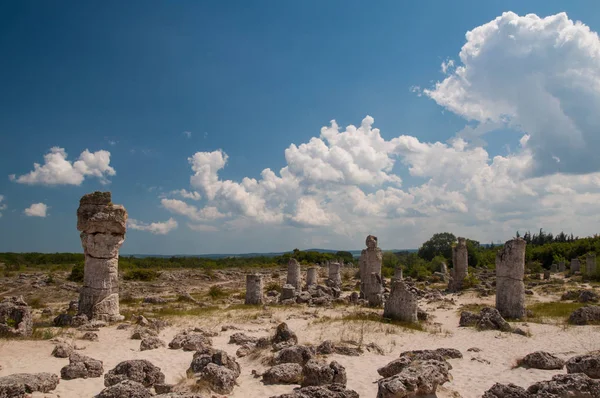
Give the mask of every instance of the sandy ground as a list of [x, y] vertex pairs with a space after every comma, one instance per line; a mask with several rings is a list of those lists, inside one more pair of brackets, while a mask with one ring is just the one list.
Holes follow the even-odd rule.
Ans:
[[[458, 328], [458, 306], [442, 306], [438, 303], [420, 305], [433, 316], [429, 331], [415, 331], [392, 325], [366, 321], [343, 321], [339, 319], [341, 311], [352, 312], [358, 309], [339, 307], [331, 309], [319, 309], [303, 307], [277, 308], [270, 310], [269, 317], [252, 318], [247, 311], [232, 312], [206, 318], [192, 317], [173, 319], [174, 325], [161, 332], [160, 337], [167, 342], [185, 326], [202, 326], [219, 332], [218, 336], [213, 338], [213, 346], [234, 355], [238, 346], [228, 344], [229, 337], [235, 330], [221, 332], [221, 326], [233, 324], [248, 334], [258, 336], [271, 335], [278, 322], [285, 321], [297, 334], [301, 344], [318, 344], [324, 340], [361, 340], [365, 343], [376, 342], [386, 351], [384, 356], [367, 352], [359, 357], [330, 355], [327, 360], [335, 360], [345, 366], [348, 377], [348, 388], [357, 391], [361, 397], [375, 397], [377, 392], [378, 368], [397, 358], [402, 351], [418, 349], [455, 348], [463, 352], [463, 359], [451, 359], [453, 380], [439, 389], [438, 396], [479, 397], [496, 382], [511, 383], [526, 387], [537, 381], [548, 380], [555, 374], [566, 372], [513, 368], [516, 360], [531, 352], [544, 350], [566, 359], [572, 356], [600, 349], [600, 326], [567, 327], [563, 325], [513, 323], [531, 333], [530, 337], [491, 331], [478, 331], [472, 328]], [[128, 339], [132, 330], [117, 330], [115, 325], [99, 330], [99, 342], [90, 342], [76, 339], [74, 343], [85, 348], [81, 353], [104, 362], [105, 373], [121, 361], [131, 359], [147, 359], [162, 369], [166, 376], [166, 383], [176, 383], [183, 379], [194, 353], [165, 348], [139, 352], [140, 341]], [[69, 360], [51, 357], [53, 346], [51, 341], [0, 340], [0, 376], [21, 372], [50, 372], [60, 374], [60, 370]], [[252, 370], [262, 371], [267, 368], [259, 361], [241, 357], [238, 361], [243, 369], [237, 387], [229, 397], [266, 397], [293, 391], [294, 385], [265, 386], [252, 375]], [[49, 397], [92, 397], [103, 389], [103, 378], [62, 380], [53, 393], [33, 395]], [[455, 298], [457, 304], [486, 302], [493, 305], [493, 297], [483, 300], [467, 294]], [[468, 352], [471, 347], [480, 348], [481, 352]], [[75, 332], [76, 338], [83, 332]]]

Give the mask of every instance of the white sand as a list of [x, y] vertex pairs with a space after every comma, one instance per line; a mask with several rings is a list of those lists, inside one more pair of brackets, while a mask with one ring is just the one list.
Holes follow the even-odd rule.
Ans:
[[[568, 327], [556, 325], [530, 323], [523, 328], [531, 332], [532, 337], [489, 331], [480, 332], [470, 328], [458, 328], [459, 315], [455, 306], [447, 309], [436, 309], [440, 303], [422, 306], [435, 318], [431, 321], [441, 324], [438, 333], [413, 331], [374, 322], [314, 322], [324, 316], [337, 317], [344, 308], [329, 309], [295, 308], [289, 310], [275, 309], [272, 319], [251, 320], [241, 314], [239, 319], [228, 317], [205, 319], [186, 318], [181, 325], [170, 327], [159, 335], [167, 343], [185, 324], [208, 327], [219, 332], [222, 324], [234, 324], [250, 335], [267, 336], [279, 322], [284, 321], [297, 333], [301, 343], [317, 344], [326, 339], [337, 341], [344, 339], [359, 340], [362, 336], [364, 343], [375, 342], [387, 352], [384, 356], [367, 352], [359, 357], [331, 355], [328, 360], [336, 360], [346, 367], [348, 378], [348, 388], [357, 391], [361, 397], [375, 397], [377, 392], [378, 368], [397, 358], [402, 351], [446, 347], [459, 349], [465, 357], [461, 359], [451, 359], [453, 380], [439, 389], [438, 397], [451, 396], [457, 391], [464, 398], [479, 397], [496, 382], [517, 384], [525, 388], [537, 381], [548, 380], [555, 374], [566, 372], [512, 368], [517, 359], [537, 350], [544, 350], [566, 359], [574, 355], [600, 349], [599, 326]], [[121, 361], [131, 359], [147, 359], [162, 369], [166, 376], [166, 383], [175, 383], [183, 378], [194, 353], [166, 348], [139, 352], [140, 340], [129, 340], [131, 330], [116, 330], [116, 325], [99, 330], [100, 342], [75, 341], [76, 345], [87, 346], [81, 353], [104, 362], [105, 373]], [[0, 376], [21, 372], [52, 372], [58, 374], [68, 360], [51, 357], [53, 345], [50, 341], [13, 341], [1, 340], [0, 345]], [[258, 361], [244, 358], [238, 359], [243, 371], [231, 397], [267, 397], [292, 391], [295, 386], [287, 385], [266, 386], [251, 374], [252, 370], [262, 371], [267, 368]], [[103, 378], [62, 380], [55, 392], [33, 396], [58, 397], [92, 397], [103, 389]], [[231, 330], [213, 338], [214, 346], [234, 355], [238, 346], [227, 344], [230, 335], [237, 331]], [[457, 297], [457, 303], [483, 301], [472, 297]], [[480, 348], [482, 352], [467, 352], [470, 347]], [[493, 297], [487, 299], [488, 304], [493, 304]]]

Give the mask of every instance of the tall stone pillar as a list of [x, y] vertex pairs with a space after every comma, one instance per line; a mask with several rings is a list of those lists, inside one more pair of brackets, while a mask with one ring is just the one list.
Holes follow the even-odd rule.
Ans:
[[564, 260], [559, 262], [558, 267], [559, 272], [564, 272], [566, 271], [566, 267], [565, 262]]
[[106, 321], [116, 321], [124, 319], [119, 312], [119, 295], [118, 266], [119, 248], [125, 240], [127, 213], [123, 206], [112, 204], [110, 192], [95, 192], [83, 196], [80, 200], [80, 205], [77, 211], [77, 229], [81, 232], [80, 236], [85, 255], [84, 280], [80, 293], [78, 310], [79, 314], [85, 314], [88, 318]]
[[306, 283], [307, 287], [316, 286], [318, 283], [318, 271], [317, 267], [308, 267], [307, 272]]
[[586, 272], [588, 277], [592, 277], [596, 275], [596, 254], [591, 252], [586, 254]]
[[[362, 250], [359, 262], [359, 269], [361, 281], [361, 287], [360, 292], [362, 297], [368, 299], [365, 288], [372, 285], [371, 274], [375, 273], [379, 275], [379, 279], [381, 282], [381, 272], [383, 255], [381, 250], [378, 246], [378, 242], [377, 237], [370, 235], [366, 239], [366, 244], [367, 248]], [[383, 290], [381, 285], [379, 290]]]
[[340, 267], [341, 267], [340, 263], [335, 262], [331, 262], [328, 266], [328, 279], [326, 285], [330, 287], [333, 287], [340, 288], [342, 283], [340, 272]]
[[452, 252], [453, 266], [451, 274], [451, 279], [449, 283], [448, 289], [453, 292], [459, 291], [462, 289], [464, 280], [468, 274], [468, 253], [466, 243], [466, 239], [459, 236], [457, 245], [452, 248]]
[[503, 249], [499, 250], [496, 256], [496, 308], [503, 317], [518, 319], [525, 316], [525, 289], [523, 281], [525, 266], [525, 259], [526, 241], [520, 238], [515, 238], [505, 243]]
[[383, 302], [383, 285], [381, 275], [375, 272], [372, 272], [367, 280], [365, 284], [365, 299], [368, 301], [368, 305], [372, 307], [376, 307], [380, 306]]
[[385, 318], [407, 322], [417, 322], [417, 297], [411, 292], [403, 281], [399, 279], [394, 279], [392, 282], [390, 295], [384, 306], [384, 310], [383, 317]]
[[301, 291], [301, 276], [300, 271], [301, 273], [300, 265], [296, 259], [291, 258], [288, 264], [288, 268], [287, 279], [286, 284], [290, 285], [294, 287], [296, 291]]
[[246, 277], [246, 287], [245, 304], [254, 305], [263, 304], [263, 279], [262, 275], [258, 274], [247, 274]]
[[571, 259], [570, 269], [571, 273], [579, 272], [580, 270], [580, 262], [578, 258], [575, 258]]
[[554, 273], [558, 272], [558, 265], [556, 264], [552, 264], [550, 270], [550, 272]]

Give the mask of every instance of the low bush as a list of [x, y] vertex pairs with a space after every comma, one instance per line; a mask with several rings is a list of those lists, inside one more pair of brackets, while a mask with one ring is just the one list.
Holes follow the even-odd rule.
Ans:
[[148, 269], [132, 269], [127, 271], [126, 271], [123, 277], [126, 280], [149, 281], [155, 280], [160, 274], [156, 271]]

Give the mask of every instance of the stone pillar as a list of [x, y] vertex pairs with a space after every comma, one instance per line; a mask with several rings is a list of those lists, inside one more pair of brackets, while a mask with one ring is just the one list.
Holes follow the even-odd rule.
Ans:
[[559, 272], [565, 272], [566, 270], [565, 261], [560, 261], [558, 265], [558, 268]]
[[556, 264], [552, 264], [550, 270], [550, 272], [555, 273], [558, 271], [558, 265]]
[[444, 274], [447, 274], [448, 272], [447, 264], [444, 262], [442, 262], [440, 266], [440, 272]]
[[543, 278], [544, 280], [548, 280], [550, 279], [551, 271], [549, 270], [544, 270], [543, 273]]
[[452, 258], [453, 260], [452, 277], [449, 284], [448, 289], [453, 292], [456, 292], [462, 289], [464, 279], [468, 276], [468, 253], [466, 243], [466, 239], [459, 236], [457, 245], [452, 248]]
[[596, 275], [596, 257], [595, 253], [587, 253], [586, 256], [586, 272], [588, 277], [592, 277]]
[[383, 301], [383, 294], [382, 279], [380, 274], [373, 272], [370, 276], [366, 282], [365, 286], [365, 293], [364, 291], [365, 298], [368, 302], [369, 306], [376, 307], [380, 306]]
[[262, 275], [258, 274], [250, 274], [246, 276], [246, 287], [245, 304], [254, 305], [263, 304], [263, 279]]
[[580, 270], [580, 262], [578, 258], [572, 258], [571, 261], [570, 269], [571, 273], [579, 272]]
[[388, 299], [385, 303], [383, 317], [404, 322], [417, 322], [417, 297], [411, 292], [403, 281], [395, 278], [392, 282], [390, 295]]
[[296, 259], [292, 258], [289, 260], [288, 267], [287, 279], [286, 283], [294, 287], [298, 292], [301, 288], [301, 282], [300, 265]]
[[366, 244], [367, 248], [362, 250], [359, 262], [359, 269], [361, 281], [361, 287], [360, 291], [363, 298], [367, 298], [366, 295], [365, 286], [370, 284], [371, 282], [370, 278], [372, 273], [376, 273], [380, 276], [379, 280], [381, 280], [381, 276], [382, 260], [383, 258], [381, 249], [378, 246], [378, 242], [377, 237], [370, 235], [366, 237]]
[[330, 287], [334, 287], [339, 288], [341, 287], [342, 282], [340, 274], [340, 263], [333, 262], [328, 264], [328, 279], [326, 285]]
[[394, 273], [394, 277], [393, 279], [399, 280], [403, 280], [403, 270], [400, 266], [396, 267]]
[[287, 284], [283, 286], [280, 298], [281, 301], [290, 299], [294, 299], [296, 295], [296, 290], [294, 286]]
[[77, 211], [77, 229], [81, 232], [80, 236], [85, 256], [84, 277], [83, 286], [80, 291], [78, 314], [85, 314], [90, 320], [117, 321], [124, 319], [119, 313], [119, 299], [118, 266], [119, 248], [125, 240], [127, 213], [123, 206], [111, 204], [111, 192], [96, 192], [82, 196], [80, 200], [80, 205]]
[[524, 275], [526, 241], [520, 238], [516, 238], [505, 243], [503, 249], [499, 250], [496, 256], [496, 308], [503, 317], [518, 319], [525, 316], [525, 289], [523, 281]]
[[316, 286], [318, 283], [318, 271], [317, 267], [308, 267], [307, 272], [306, 283], [307, 287]]

